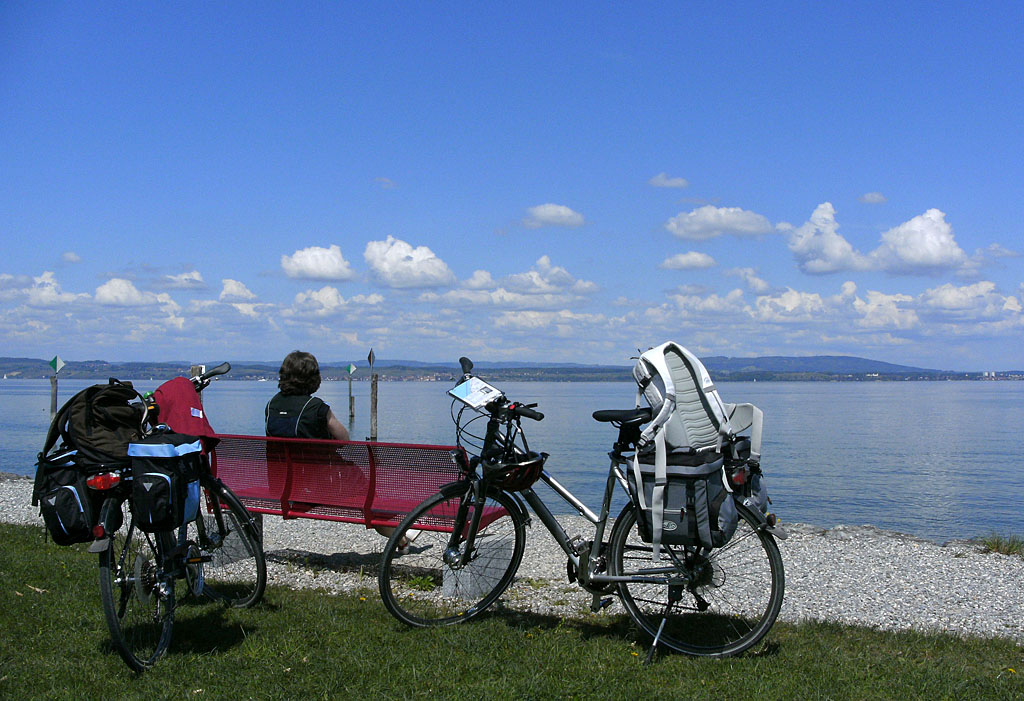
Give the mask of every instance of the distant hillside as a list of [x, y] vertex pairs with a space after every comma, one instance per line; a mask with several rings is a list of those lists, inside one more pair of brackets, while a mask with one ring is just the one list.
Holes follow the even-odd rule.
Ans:
[[818, 373], [834, 374], [865, 373], [903, 374], [908, 373], [937, 373], [941, 371], [900, 365], [851, 356], [819, 356], [801, 357], [771, 356], [751, 358], [735, 358], [719, 356], [714, 356], [701, 359], [709, 371], [737, 372]]
[[[1001, 371], [993, 375], [917, 368], [850, 356], [816, 356], [798, 357], [776, 356], [745, 358], [712, 356], [702, 359], [716, 381], [762, 381], [785, 380], [816, 381], [1024, 379], [1024, 371]], [[617, 366], [564, 363], [494, 362], [475, 362], [476, 371], [486, 378], [496, 380], [587, 381], [631, 381], [631, 363]], [[60, 374], [61, 379], [87, 379], [104, 380], [111, 377], [126, 379], [169, 378], [187, 374], [191, 364], [185, 361], [112, 363], [100, 360], [68, 361]], [[456, 362], [437, 363], [399, 360], [376, 360], [374, 370], [383, 381], [404, 380], [425, 380], [448, 381], [456, 378], [460, 371]], [[47, 378], [53, 374], [46, 360], [26, 358], [0, 358], [0, 370], [5, 378]], [[232, 371], [225, 379], [276, 379], [280, 362], [232, 361]], [[357, 368], [353, 380], [367, 380], [367, 361], [359, 360], [322, 363], [322, 372], [326, 380], [341, 380], [349, 377], [347, 367], [353, 363]], [[205, 361], [208, 366], [219, 364], [223, 359], [216, 358]]]

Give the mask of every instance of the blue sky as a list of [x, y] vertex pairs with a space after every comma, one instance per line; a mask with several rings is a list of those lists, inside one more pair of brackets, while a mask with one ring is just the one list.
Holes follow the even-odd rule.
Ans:
[[1024, 4], [834, 3], [366, 3], [2, 3], [0, 22], [0, 355], [122, 360], [278, 359], [298, 347], [329, 361], [364, 358], [372, 346], [378, 358], [571, 361], [625, 364], [636, 349], [672, 339], [706, 356], [846, 354], [947, 370], [1024, 368], [1024, 42]]

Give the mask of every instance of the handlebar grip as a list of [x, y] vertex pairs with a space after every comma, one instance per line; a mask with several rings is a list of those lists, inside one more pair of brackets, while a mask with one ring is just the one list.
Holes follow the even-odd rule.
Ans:
[[230, 371], [231, 367], [230, 362], [225, 362], [205, 372], [197, 378], [200, 382], [204, 382], [209, 379], [216, 376], [225, 374]]
[[513, 410], [517, 415], [531, 419], [536, 421], [540, 421], [544, 419], [544, 414], [522, 405], [516, 405]]
[[460, 365], [463, 375], [469, 375], [473, 368], [473, 362], [469, 358], [465, 357], [460, 357], [459, 360]]

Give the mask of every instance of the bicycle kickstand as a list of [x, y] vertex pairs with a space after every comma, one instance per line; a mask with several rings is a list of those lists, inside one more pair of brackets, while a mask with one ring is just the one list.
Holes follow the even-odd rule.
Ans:
[[593, 596], [590, 608], [592, 612], [597, 613], [611, 605], [613, 601], [612, 597], [602, 597], [602, 595], [594, 593]]
[[644, 661], [644, 665], [650, 665], [656, 650], [661, 635], [668, 619], [664, 617], [654, 638], [648, 653]]

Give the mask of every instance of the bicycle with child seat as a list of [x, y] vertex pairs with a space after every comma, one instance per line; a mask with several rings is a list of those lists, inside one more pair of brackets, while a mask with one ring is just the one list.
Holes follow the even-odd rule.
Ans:
[[[203, 454], [199, 479], [200, 501], [197, 518], [174, 530], [148, 533], [137, 526], [131, 495], [132, 473], [130, 465], [122, 464], [90, 476], [87, 482], [92, 489], [105, 494], [94, 535], [97, 539], [89, 551], [99, 552], [101, 598], [113, 646], [131, 669], [141, 672], [151, 667], [166, 651], [170, 643], [176, 606], [180, 598], [202, 596], [230, 607], [252, 607], [261, 600], [266, 584], [266, 568], [259, 525], [232, 491], [212, 474], [207, 456]], [[208, 386], [213, 378], [231, 370], [226, 362], [190, 380], [198, 393]], [[159, 407], [149, 402], [144, 425], [157, 426]]]
[[[660, 559], [654, 560], [650, 536], [645, 538], [638, 497], [625, 472], [640, 439], [641, 426], [652, 419], [650, 408], [595, 411], [593, 417], [618, 428], [599, 514], [595, 514], [543, 468], [548, 454], [530, 451], [520, 420], [543, 420], [535, 405], [510, 402], [503, 393], [472, 376], [472, 362], [462, 357], [463, 378], [453, 392], [452, 414], [459, 446], [481, 447], [479, 454], [467, 460], [463, 451], [452, 452], [463, 473], [459, 481], [446, 485], [408, 514], [395, 530], [385, 548], [379, 574], [379, 590], [386, 609], [404, 624], [416, 627], [456, 624], [473, 618], [489, 608], [511, 584], [523, 557], [530, 507], [567, 556], [567, 576], [593, 595], [591, 610], [600, 612], [617, 594], [631, 619], [652, 639], [651, 656], [659, 645], [688, 655], [721, 657], [739, 654], [759, 642], [774, 624], [783, 600], [784, 576], [782, 558], [773, 535], [774, 519], [743, 503], [741, 485], [749, 470], [759, 469], [756, 461], [728, 460], [725, 471], [737, 488], [733, 494], [739, 516], [736, 532], [724, 547], [711, 549], [662, 543]], [[595, 527], [592, 539], [569, 536], [532, 486], [539, 479]], [[630, 498], [613, 523], [608, 519], [616, 482]], [[483, 438], [468, 431], [474, 420], [488, 419]], [[472, 418], [462, 421], [468, 409]]]

